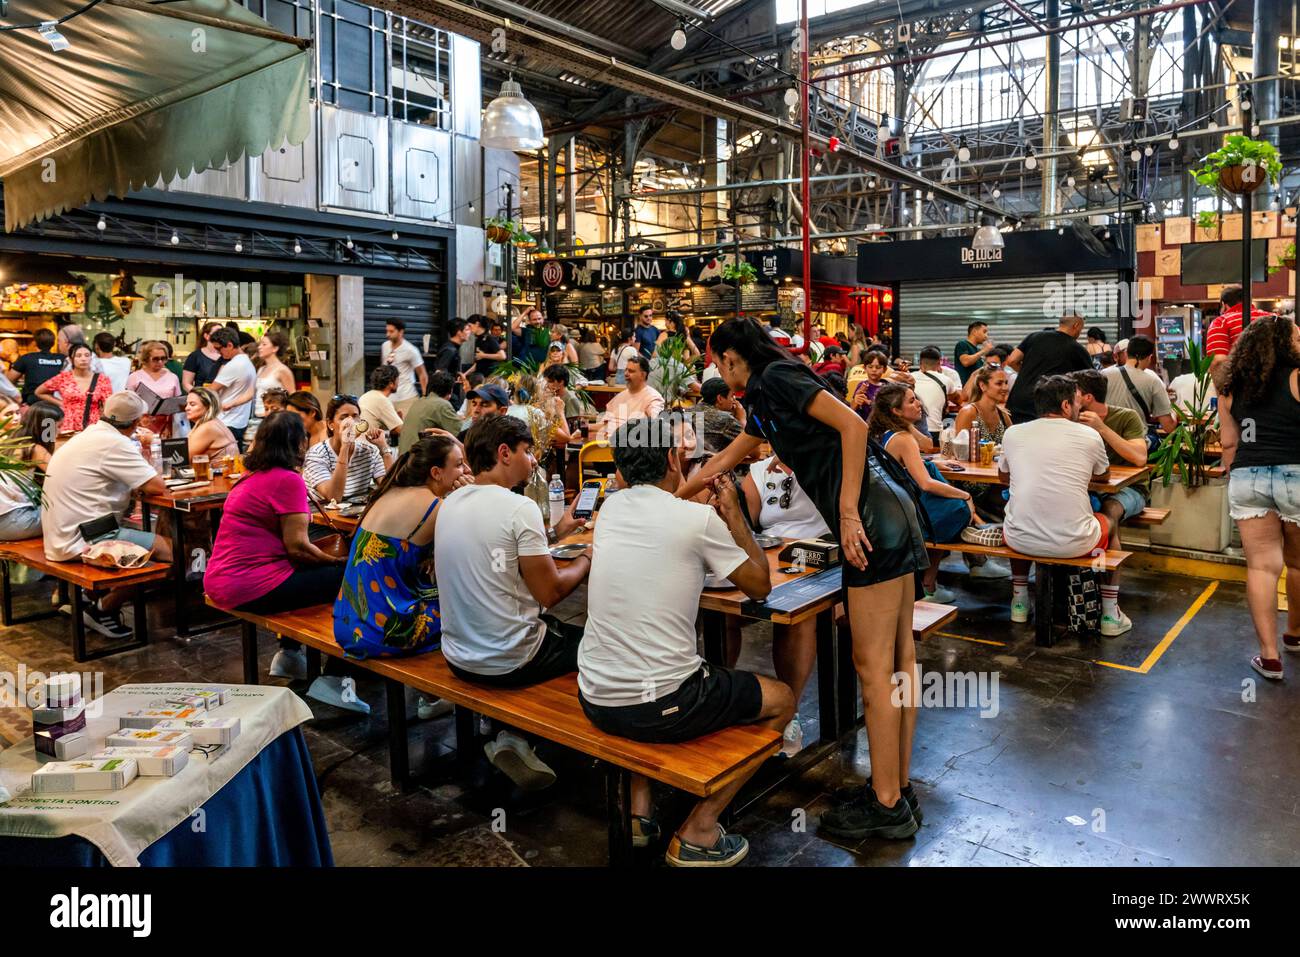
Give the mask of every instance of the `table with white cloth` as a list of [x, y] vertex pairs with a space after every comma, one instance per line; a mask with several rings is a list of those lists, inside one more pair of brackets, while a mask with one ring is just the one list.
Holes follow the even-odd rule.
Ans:
[[[32, 772], [51, 759], [35, 752], [32, 738], [0, 754], [0, 785], [12, 796], [0, 806], [0, 865], [209, 866], [330, 866], [332, 857], [315, 776], [300, 726], [313, 716], [305, 703], [288, 688], [233, 684], [228, 702], [205, 716], [240, 719], [240, 734], [225, 748], [194, 747], [184, 768], [172, 777], [138, 776], [123, 789], [34, 794], [30, 785]], [[184, 683], [126, 684], [86, 704], [86, 733], [92, 741], [87, 756], [103, 747], [105, 737], [119, 729], [119, 716], [129, 711], [163, 706], [168, 697], [216, 685]]]

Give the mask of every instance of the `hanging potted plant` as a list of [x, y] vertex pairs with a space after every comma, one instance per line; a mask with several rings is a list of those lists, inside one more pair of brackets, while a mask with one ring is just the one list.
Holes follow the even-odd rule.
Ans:
[[521, 245], [527, 245], [535, 242], [534, 238], [527, 231], [519, 221], [503, 217], [487, 217], [484, 221], [484, 228], [489, 242], [502, 245], [508, 244]]
[[753, 283], [757, 278], [757, 272], [754, 266], [747, 261], [742, 260], [738, 262], [729, 262], [724, 266], [721, 274], [724, 281], [733, 282], [742, 287]]
[[1276, 262], [1269, 265], [1267, 271], [1270, 276], [1274, 274], [1283, 268], [1294, 270], [1296, 263], [1296, 253], [1294, 241], [1290, 241], [1280, 254]]
[[1251, 193], [1263, 185], [1266, 178], [1276, 185], [1280, 177], [1281, 165], [1276, 148], [1268, 141], [1256, 140], [1242, 134], [1230, 134], [1226, 138], [1223, 146], [1204, 157], [1200, 166], [1190, 171], [1199, 183], [1216, 191], [1244, 195]]
[[1171, 509], [1167, 521], [1150, 529], [1151, 544], [1213, 552], [1221, 552], [1230, 541], [1231, 527], [1227, 506], [1227, 478], [1210, 475], [1206, 460], [1206, 445], [1218, 435], [1217, 413], [1210, 406], [1211, 377], [1209, 373], [1212, 357], [1189, 339], [1187, 346], [1189, 361], [1196, 383], [1191, 404], [1173, 403], [1177, 424], [1151, 455], [1150, 461], [1153, 471], [1151, 502], [1153, 507]]

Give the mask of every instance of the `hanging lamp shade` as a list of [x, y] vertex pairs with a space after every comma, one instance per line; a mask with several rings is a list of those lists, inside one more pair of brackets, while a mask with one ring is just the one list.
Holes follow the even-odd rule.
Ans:
[[114, 281], [110, 298], [116, 304], [140, 302], [145, 298], [137, 292], [134, 276], [123, 271]]
[[543, 134], [541, 120], [537, 110], [524, 96], [521, 86], [511, 78], [504, 82], [497, 97], [490, 102], [483, 118], [480, 141], [484, 147], [521, 151], [531, 151], [543, 146]]
[[1003, 237], [997, 226], [993, 222], [991, 217], [985, 216], [982, 220], [982, 224], [976, 231], [973, 237], [971, 245], [972, 249], [984, 249], [1001, 248], [1005, 245]]

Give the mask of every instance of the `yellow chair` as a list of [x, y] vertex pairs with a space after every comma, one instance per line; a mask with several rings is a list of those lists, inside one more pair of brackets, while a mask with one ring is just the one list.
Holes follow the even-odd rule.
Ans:
[[[579, 451], [578, 458], [579, 482], [585, 480], [588, 476], [588, 466], [593, 464], [602, 463], [614, 464], [614, 457], [609, 442], [604, 440], [586, 442]], [[599, 473], [592, 472], [593, 476], [599, 477]]]

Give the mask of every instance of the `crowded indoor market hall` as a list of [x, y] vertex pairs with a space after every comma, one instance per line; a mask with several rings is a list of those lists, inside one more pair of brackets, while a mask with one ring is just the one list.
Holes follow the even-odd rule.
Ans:
[[1300, 612], [1300, 336], [1295, 319], [1300, 93], [1296, 0], [1060, 3], [1056, 0], [10, 0], [0, 3], [0, 472], [0, 863], [51, 867], [372, 866], [707, 868], [839, 865], [1250, 868], [1300, 862]]

